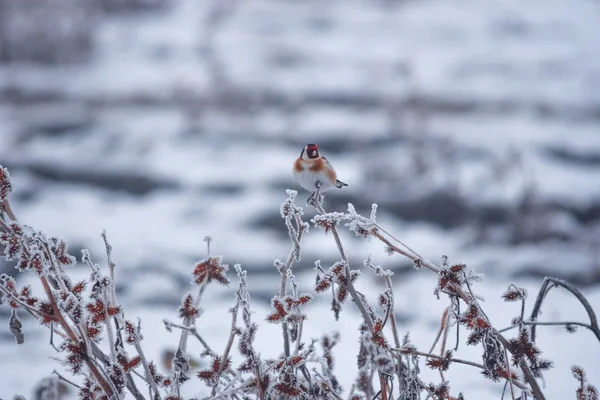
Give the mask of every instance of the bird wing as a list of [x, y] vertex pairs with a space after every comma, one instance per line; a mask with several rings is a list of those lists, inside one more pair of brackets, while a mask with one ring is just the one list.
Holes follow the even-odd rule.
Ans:
[[326, 170], [327, 175], [331, 182], [331, 183], [335, 185], [337, 180], [337, 175], [334, 169], [331, 164], [324, 156], [321, 157], [325, 164]]

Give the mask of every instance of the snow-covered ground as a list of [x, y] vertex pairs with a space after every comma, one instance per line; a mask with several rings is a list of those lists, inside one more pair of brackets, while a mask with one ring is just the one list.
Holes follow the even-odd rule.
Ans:
[[[90, 27], [94, 40], [89, 62], [47, 66], [18, 62], [0, 64], [0, 164], [9, 168], [14, 181], [13, 206], [21, 221], [51, 235], [68, 239], [74, 252], [87, 247], [100, 262], [104, 258], [100, 232], [106, 228], [121, 273], [120, 298], [132, 314], [143, 317], [146, 339], [155, 356], [174, 339], [163, 329], [161, 319], [174, 316], [181, 295], [188, 290], [190, 266], [205, 254], [203, 236], [213, 235], [213, 252], [247, 268], [256, 317], [262, 319], [277, 285], [273, 259], [286, 257], [290, 245], [279, 209], [287, 188], [297, 188], [290, 167], [305, 143], [317, 142], [350, 187], [328, 194], [327, 209], [345, 212], [348, 201], [367, 215], [373, 202], [379, 203], [378, 222], [427, 258], [438, 261], [443, 254], [487, 274], [479, 289], [488, 300], [488, 314], [499, 325], [507, 324], [517, 311], [499, 304], [501, 294], [514, 279], [534, 294], [544, 275], [562, 276], [584, 289], [594, 307], [600, 308], [600, 73], [600, 5], [590, 0], [517, 0], [397, 1], [213, 1], [177, 0], [160, 9], [125, 13], [94, 13]], [[380, 242], [360, 240], [345, 232], [341, 237], [356, 265], [369, 255], [394, 272], [403, 332], [410, 331], [415, 342], [429, 348], [443, 304], [431, 296], [435, 282], [425, 271], [415, 272], [407, 261], [385, 255]], [[0, 324], [0, 399], [18, 392], [30, 396], [32, 382], [50, 374], [55, 365], [43, 331], [26, 321], [26, 333], [36, 337], [36, 346], [15, 347], [5, 324]], [[549, 398], [573, 398], [575, 383], [568, 369], [575, 362], [587, 368], [590, 376], [600, 376], [599, 346], [586, 331], [565, 337], [558, 328], [541, 330], [540, 346], [557, 366], [546, 375]], [[337, 351], [339, 377], [347, 390], [353, 375], [358, 316], [349, 304], [340, 323], [333, 323], [325, 300], [311, 305], [307, 337], [340, 330], [343, 340]], [[332, 239], [314, 228], [303, 240], [303, 260], [295, 268], [308, 292], [314, 260], [333, 261], [338, 257]], [[463, 391], [468, 398], [498, 398], [500, 387], [455, 367], [449, 375], [454, 389]], [[219, 343], [229, 326], [219, 322], [230, 298], [214, 293], [203, 317], [209, 340]], [[544, 318], [553, 319], [575, 315], [579, 307], [554, 294]], [[279, 338], [278, 327], [263, 325], [258, 339], [266, 354], [277, 356], [270, 344]], [[374, 296], [376, 285], [364, 278], [365, 291]], [[10, 265], [0, 263], [0, 270], [13, 272]]]

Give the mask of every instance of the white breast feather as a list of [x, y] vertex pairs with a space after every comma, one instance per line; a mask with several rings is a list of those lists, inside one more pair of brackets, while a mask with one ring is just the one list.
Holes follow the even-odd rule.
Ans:
[[294, 174], [297, 180], [302, 187], [311, 192], [316, 191], [316, 186], [317, 180], [321, 182], [320, 192], [324, 192], [334, 186], [333, 185], [325, 171], [317, 172], [312, 172], [307, 167], [304, 171], [298, 172], [294, 171]]

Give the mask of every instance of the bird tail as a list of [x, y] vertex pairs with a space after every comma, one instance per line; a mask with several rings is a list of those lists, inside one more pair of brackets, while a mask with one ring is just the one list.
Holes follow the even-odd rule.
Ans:
[[349, 185], [339, 180], [336, 180], [335, 186], [338, 188], [342, 188], [343, 186], [347, 186]]

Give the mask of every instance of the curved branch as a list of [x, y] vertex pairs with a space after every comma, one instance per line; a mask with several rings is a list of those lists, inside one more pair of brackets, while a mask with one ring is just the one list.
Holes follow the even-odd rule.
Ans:
[[[567, 325], [575, 325], [582, 326], [592, 331], [600, 343], [600, 329], [596, 315], [592, 307], [589, 302], [580, 291], [566, 281], [556, 278], [550, 277], [546, 277], [543, 282], [539, 292], [531, 315], [530, 320], [532, 326], [531, 331], [531, 337], [533, 342], [535, 342], [537, 325], [558, 325], [562, 324]], [[541, 323], [536, 321], [541, 309], [542, 304], [550, 290], [556, 286], [560, 286], [572, 293], [583, 306], [587, 313], [590, 320], [589, 324], [571, 322], [563, 323]]]

